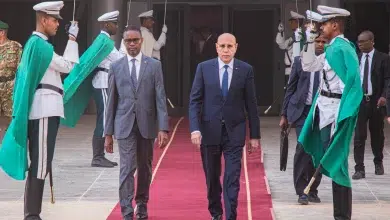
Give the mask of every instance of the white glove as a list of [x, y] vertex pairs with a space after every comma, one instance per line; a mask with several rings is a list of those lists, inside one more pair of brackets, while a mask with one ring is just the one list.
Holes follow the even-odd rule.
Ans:
[[68, 31], [69, 35], [70, 35], [75, 38], [77, 38], [77, 37], [79, 30], [78, 23], [76, 22], [72, 22], [71, 26], [70, 26]]
[[280, 23], [278, 27], [278, 31], [281, 32], [285, 31], [284, 30], [284, 27], [282, 23]]
[[309, 24], [309, 25], [306, 26], [306, 34], [305, 32], [306, 36], [307, 42], [311, 43], [314, 42], [315, 39], [318, 35], [318, 33], [313, 30], [314, 28], [313, 26]]
[[302, 34], [301, 28], [297, 28], [294, 33], [295, 37], [295, 41], [301, 41], [302, 39], [302, 37], [301, 32]]
[[310, 43], [314, 42], [318, 35], [318, 33], [314, 33], [310, 30], [312, 29], [307, 29], [306, 32], [306, 38], [308, 43]]
[[167, 27], [164, 23], [163, 29], [162, 27], [162, 32], [167, 33]]

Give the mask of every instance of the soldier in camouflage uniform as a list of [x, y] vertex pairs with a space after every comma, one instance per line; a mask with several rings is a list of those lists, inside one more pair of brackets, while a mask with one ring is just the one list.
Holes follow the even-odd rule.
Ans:
[[0, 115], [2, 118], [6, 117], [6, 125], [1, 124], [1, 139], [3, 134], [8, 126], [12, 115], [12, 97], [14, 81], [16, 70], [19, 63], [22, 51], [22, 46], [18, 42], [9, 40], [7, 34], [9, 26], [5, 22], [0, 21]]

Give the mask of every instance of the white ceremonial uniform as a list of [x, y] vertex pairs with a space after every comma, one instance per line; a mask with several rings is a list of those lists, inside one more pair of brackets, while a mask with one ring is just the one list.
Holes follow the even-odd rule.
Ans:
[[284, 34], [282, 37], [282, 33], [278, 32], [276, 36], [276, 40], [275, 40], [278, 45], [280, 49], [285, 51], [285, 56], [284, 61], [286, 66], [285, 71], [285, 75], [290, 75], [291, 71], [291, 67], [294, 59], [293, 58], [293, 45], [294, 41], [292, 37], [288, 37], [286, 40]]
[[[162, 31], [157, 41], [155, 39], [153, 34], [149, 29], [142, 26], [140, 28], [143, 40], [143, 42], [141, 46], [141, 50], [144, 55], [150, 57], [160, 60], [161, 59], [160, 54], [160, 50], [166, 43], [166, 36], [167, 28], [165, 24], [164, 23], [162, 30]], [[150, 18], [154, 19], [153, 16], [153, 10], [149, 10], [138, 15], [139, 18]]]
[[[45, 183], [45, 177], [49, 174], [51, 180], [53, 175], [52, 162], [53, 161], [57, 135], [61, 117], [64, 118], [64, 112], [63, 97], [61, 93], [63, 86], [61, 78], [61, 73], [70, 73], [76, 63], [79, 63], [79, 58], [78, 43], [69, 39], [63, 55], [64, 56], [60, 56], [54, 52], [50, 54], [51, 58], [50, 62], [39, 84], [34, 93], [31, 106], [27, 128], [27, 132], [29, 161], [28, 175], [26, 179], [24, 196], [25, 200], [24, 205], [24, 219], [41, 219], [40, 215], [42, 208], [42, 201]], [[50, 1], [36, 4], [32, 7], [36, 12], [44, 13], [56, 19], [62, 19], [60, 15], [60, 11], [64, 5], [63, 1]], [[76, 39], [79, 31], [77, 23], [71, 22], [68, 31], [69, 36]], [[39, 32], [33, 32], [33, 35], [41, 38], [47, 42], [48, 37]], [[27, 74], [35, 74], [33, 71]]]
[[[40, 82], [42, 84], [49, 84], [59, 88], [63, 90], [63, 85], [61, 79], [61, 73], [69, 73], [73, 68], [75, 63], [79, 63], [78, 43], [75, 41], [68, 40], [68, 42], [63, 56], [62, 57], [54, 53], [51, 62], [42, 79]], [[29, 117], [30, 120], [56, 116], [64, 117], [63, 96], [59, 93], [55, 91], [48, 89], [43, 88], [36, 90], [33, 101]], [[37, 32], [32, 33], [48, 41], [48, 37], [41, 33]]]
[[[99, 89], [108, 88], [108, 71], [98, 71], [94, 77], [92, 81], [93, 87]], [[99, 67], [108, 70], [109, 70], [110, 64], [115, 61], [121, 58], [126, 55], [121, 51], [122, 52], [119, 51], [114, 47], [110, 54], [97, 66]], [[109, 38], [110, 36], [107, 32], [103, 31], [101, 31], [102, 34], [106, 34]]]
[[[301, 37], [291, 37], [285, 38], [285, 34], [282, 35], [283, 31], [284, 28], [282, 27], [277, 34], [275, 40], [278, 45], [280, 49], [285, 51], [285, 56], [284, 61], [286, 66], [285, 71], [285, 75], [290, 75], [292, 66], [294, 61], [294, 57], [299, 56], [300, 48], [300, 43]], [[293, 11], [290, 11], [291, 19], [305, 19], [305, 17]], [[296, 31], [295, 29], [293, 33], [295, 36], [299, 36], [297, 32], [301, 31], [299, 27]], [[281, 23], [279, 26], [283, 26]], [[296, 41], [293, 39], [297, 39]], [[294, 53], [294, 49], [295, 47], [295, 51]]]
[[[114, 47], [106, 57], [105, 57], [97, 67], [97, 71], [94, 76], [92, 80], [92, 85], [94, 88], [94, 93], [93, 97], [95, 102], [96, 110], [96, 125], [93, 133], [92, 142], [92, 158], [91, 167], [113, 167], [119, 165], [115, 162], [110, 161], [105, 157], [104, 150], [104, 141], [105, 143], [104, 133], [106, 109], [106, 106], [108, 98], [108, 85], [109, 69], [111, 64], [124, 56], [126, 54], [120, 52]], [[118, 17], [120, 13], [117, 9], [116, 11], [108, 12], [100, 16], [97, 20], [102, 25], [117, 25]], [[100, 34], [106, 35], [109, 39], [111, 36], [107, 31], [101, 30]]]
[[163, 32], [161, 32], [159, 39], [156, 41], [154, 37], [152, 32], [148, 29], [144, 27], [141, 27], [141, 33], [143, 38], [143, 42], [141, 48], [142, 53], [147, 56], [155, 58], [159, 60], [161, 59], [160, 54], [160, 49], [165, 45], [166, 41], [166, 34]]
[[[345, 85], [331, 68], [328, 62], [325, 58], [326, 52], [317, 57], [313, 55], [315, 50], [313, 42], [308, 45], [308, 52], [303, 52], [302, 65], [303, 70], [311, 72], [321, 71], [321, 81], [320, 86], [318, 91], [324, 90], [325, 91], [340, 94], [342, 94]], [[319, 95], [315, 104], [319, 108], [320, 118], [319, 129], [321, 129], [332, 123], [334, 123], [337, 119], [338, 110], [341, 99], [334, 98], [330, 98], [325, 96]], [[342, 38], [348, 40], [342, 34], [331, 40], [330, 45], [333, 43], [336, 38]], [[329, 90], [325, 84], [324, 75], [324, 71], [329, 84]]]

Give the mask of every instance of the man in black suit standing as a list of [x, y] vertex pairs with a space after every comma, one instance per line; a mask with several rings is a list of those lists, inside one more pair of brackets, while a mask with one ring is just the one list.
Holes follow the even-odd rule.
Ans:
[[389, 60], [389, 56], [376, 50], [374, 47], [374, 34], [370, 31], [363, 31], [358, 37], [358, 46], [361, 52], [359, 55], [360, 65], [360, 73], [364, 96], [360, 108], [358, 118], [355, 130], [354, 145], [355, 172], [352, 177], [354, 180], [365, 178], [364, 154], [365, 152], [365, 143], [367, 136], [367, 121], [368, 121], [371, 139], [371, 145], [374, 156], [375, 172], [376, 175], [384, 175], [383, 158], [384, 136], [384, 115], [386, 103], [386, 90], [390, 77]]
[[[309, 72], [303, 71], [300, 56], [294, 58], [292, 69], [287, 87], [282, 109], [280, 125], [281, 128], [286, 128], [289, 124], [293, 124], [295, 127], [297, 138], [299, 137], [301, 131], [312, 104], [312, 102], [319, 88], [321, 73], [320, 71], [314, 72]], [[318, 196], [317, 186], [319, 186], [321, 179], [321, 173], [316, 179], [311, 188], [309, 195], [305, 195], [303, 191], [308, 184], [315, 171], [311, 156], [305, 152], [303, 148], [299, 145], [297, 145], [294, 157], [293, 175], [295, 191], [298, 196], [298, 204], [306, 205], [310, 202], [317, 203], [322, 202]], [[324, 51], [324, 46], [328, 40], [322, 35], [321, 35], [315, 39], [315, 51], [317, 56], [323, 55]]]

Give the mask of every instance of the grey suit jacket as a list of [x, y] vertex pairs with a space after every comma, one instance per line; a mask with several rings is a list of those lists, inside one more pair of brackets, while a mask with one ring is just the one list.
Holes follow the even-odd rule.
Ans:
[[167, 107], [166, 101], [161, 62], [143, 55], [140, 67], [137, 88], [133, 88], [131, 81], [129, 66], [127, 56], [124, 57], [111, 64], [109, 73], [108, 92], [108, 102], [106, 108], [105, 131], [105, 135], [114, 135], [116, 139], [123, 139], [128, 137], [136, 120], [141, 136], [147, 139], [155, 139], [158, 131], [169, 131]]

